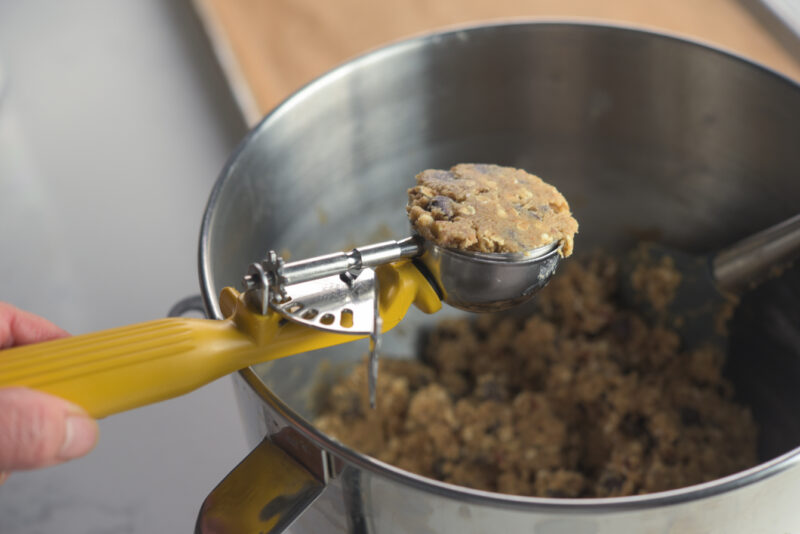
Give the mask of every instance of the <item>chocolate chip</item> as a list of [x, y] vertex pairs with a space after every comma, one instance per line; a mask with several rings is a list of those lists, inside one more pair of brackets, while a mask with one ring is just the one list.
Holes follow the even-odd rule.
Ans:
[[639, 438], [643, 437], [648, 433], [647, 428], [647, 420], [643, 415], [635, 413], [627, 413], [623, 418], [619, 425], [619, 430], [626, 436], [632, 438]]
[[681, 421], [684, 425], [689, 426], [700, 426], [702, 423], [702, 417], [700, 413], [695, 409], [690, 407], [681, 407], [680, 410], [680, 415]]
[[599, 480], [601, 487], [610, 493], [618, 491], [623, 487], [626, 479], [622, 474], [614, 472], [604, 472], [601, 476]]
[[632, 330], [632, 326], [630, 317], [626, 315], [622, 315], [615, 318], [609, 325], [611, 333], [619, 340], [623, 341], [628, 339], [630, 337]]
[[528, 210], [527, 213], [527, 215], [531, 216], [537, 219], [537, 220], [542, 221], [543, 219], [541, 215], [535, 211], [533, 210]]
[[437, 214], [437, 212], [446, 218], [450, 219], [455, 215], [454, 211], [453, 200], [445, 196], [434, 196], [428, 204], [429, 211], [433, 214]]
[[492, 375], [479, 376], [475, 389], [475, 394], [477, 398], [484, 400], [491, 400], [501, 402], [508, 399], [508, 392], [505, 384], [496, 377]]
[[442, 458], [438, 458], [433, 462], [432, 469], [432, 473], [433, 477], [441, 480], [445, 477], [445, 473], [446, 461]]

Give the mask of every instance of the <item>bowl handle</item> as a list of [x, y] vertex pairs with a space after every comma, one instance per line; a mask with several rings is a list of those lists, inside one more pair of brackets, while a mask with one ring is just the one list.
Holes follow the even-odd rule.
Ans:
[[170, 309], [167, 315], [169, 317], [182, 317], [191, 312], [197, 313], [206, 318], [210, 318], [206, 311], [202, 295], [191, 295], [193, 296], [186, 297], [174, 304]]
[[307, 507], [313, 503], [323, 490], [325, 485], [267, 437], [211, 491], [201, 507], [196, 524], [195, 534], [276, 534], [284, 531]]

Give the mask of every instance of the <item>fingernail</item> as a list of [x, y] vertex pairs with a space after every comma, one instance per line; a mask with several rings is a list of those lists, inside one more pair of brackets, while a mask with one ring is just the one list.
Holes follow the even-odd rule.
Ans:
[[77, 415], [69, 415], [66, 420], [65, 440], [59, 452], [59, 458], [63, 460], [68, 460], [80, 457], [88, 453], [94, 446], [97, 440], [97, 435], [98, 431], [96, 422], [88, 417]]
[[87, 417], [86, 411], [80, 406], [71, 402], [61, 399], [61, 400], [64, 405], [66, 409], [67, 414], [80, 416]]

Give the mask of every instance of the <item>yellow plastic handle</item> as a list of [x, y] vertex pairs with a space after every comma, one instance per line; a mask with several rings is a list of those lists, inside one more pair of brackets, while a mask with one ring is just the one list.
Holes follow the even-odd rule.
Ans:
[[[220, 304], [226, 319], [221, 321], [180, 318], [163, 319], [7, 350], [0, 352], [0, 387], [23, 386], [51, 393], [76, 403], [98, 418], [163, 400], [187, 393], [231, 372], [257, 363], [350, 341], [364, 337], [330, 333], [283, 321], [274, 311], [262, 316], [245, 305], [243, 295], [230, 288], [225, 288], [220, 295]], [[412, 302], [428, 313], [436, 312], [441, 305], [432, 288], [411, 264], [404, 261], [378, 268], [378, 276], [381, 290], [379, 300], [385, 331], [395, 326], [403, 318]]]

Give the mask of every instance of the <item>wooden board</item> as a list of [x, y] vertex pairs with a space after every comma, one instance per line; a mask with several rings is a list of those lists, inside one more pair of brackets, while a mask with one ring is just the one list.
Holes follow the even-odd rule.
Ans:
[[800, 80], [800, 65], [738, 0], [377, 0], [193, 0], [218, 56], [247, 123], [252, 125], [277, 104], [307, 82], [348, 59], [385, 43], [439, 28], [491, 20], [521, 17], [557, 20], [580, 20], [607, 21], [662, 31], [701, 40], [737, 53], [773, 68], [796, 80]]

